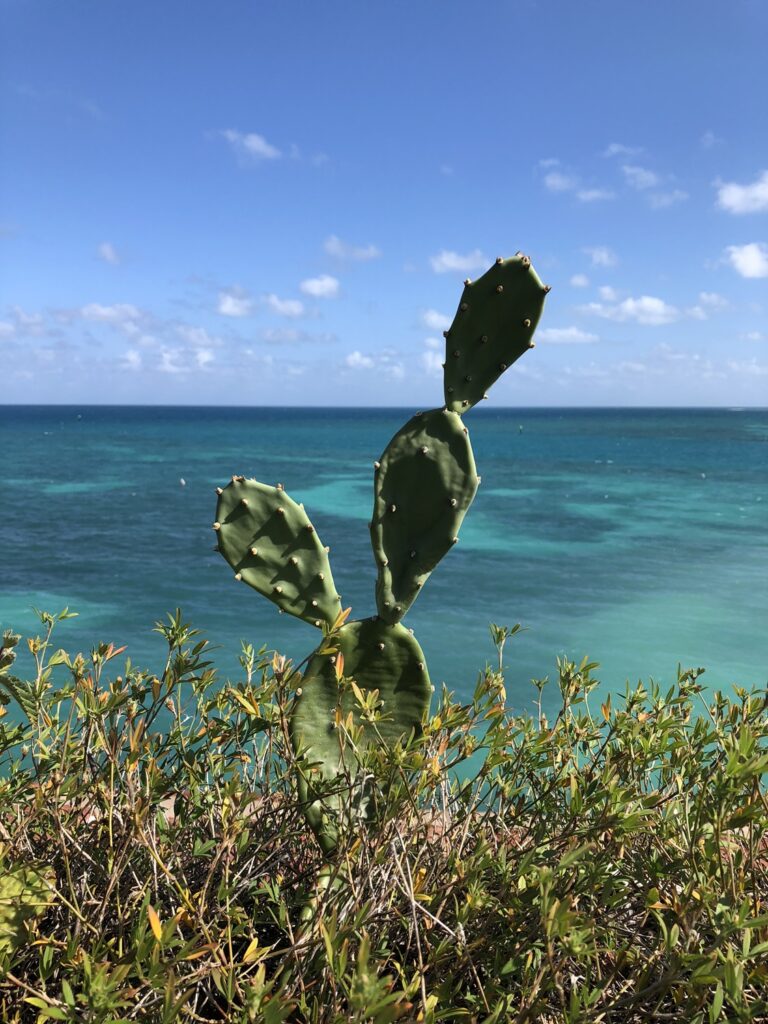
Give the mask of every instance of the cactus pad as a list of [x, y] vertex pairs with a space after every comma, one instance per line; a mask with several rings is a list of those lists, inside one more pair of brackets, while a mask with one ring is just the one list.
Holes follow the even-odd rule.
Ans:
[[51, 868], [46, 868], [41, 871], [35, 869], [28, 865], [18, 864], [11, 866], [0, 862], [0, 954], [11, 953], [28, 941], [29, 932], [34, 920], [42, 915], [53, 900], [55, 881], [55, 876]]
[[544, 300], [549, 288], [542, 283], [526, 256], [519, 254], [509, 259], [500, 259], [475, 282], [466, 282], [457, 313], [446, 335], [446, 352], [444, 380], [446, 406], [453, 411], [463, 413], [482, 399], [495, 380], [532, 345], [531, 339], [543, 309]]
[[393, 438], [376, 466], [374, 507], [371, 525], [371, 539], [378, 570], [376, 597], [379, 615], [388, 623], [398, 622], [416, 598], [422, 585], [439, 562], [456, 541], [459, 528], [476, 492], [479, 480], [467, 431], [457, 413], [445, 409], [435, 409], [412, 417]]
[[[423, 651], [411, 633], [400, 624], [390, 625], [376, 617], [346, 623], [337, 632], [338, 651], [344, 656], [343, 675], [354, 681], [362, 692], [378, 690], [384, 716], [375, 728], [361, 722], [358, 704], [350, 689], [341, 689], [336, 679], [336, 656], [316, 653], [312, 656], [301, 684], [302, 689], [291, 718], [290, 727], [293, 746], [305, 752], [309, 764], [319, 764], [320, 779], [328, 783], [337, 777], [342, 767], [340, 732], [336, 725], [337, 706], [344, 718], [352, 711], [355, 725], [365, 725], [363, 744], [377, 739], [377, 732], [388, 747], [419, 729], [430, 702], [431, 686]], [[327, 853], [335, 846], [334, 809], [344, 802], [342, 797], [330, 797], [322, 801], [315, 798], [311, 779], [302, 774], [299, 778], [299, 790], [307, 818]], [[342, 763], [352, 777], [357, 770], [354, 755], [347, 743]]]
[[246, 583], [271, 600], [281, 609], [319, 627], [324, 623], [332, 625], [341, 609], [340, 599], [334, 585], [327, 552], [302, 507], [290, 498], [280, 486], [274, 487], [237, 475], [226, 487], [220, 490], [215, 524], [219, 551], [235, 571], [235, 578]]

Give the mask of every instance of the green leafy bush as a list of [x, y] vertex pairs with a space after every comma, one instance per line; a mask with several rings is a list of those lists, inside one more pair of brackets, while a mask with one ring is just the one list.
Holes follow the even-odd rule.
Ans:
[[[102, 644], [85, 657], [54, 649], [51, 633], [61, 616], [42, 615], [43, 634], [28, 641], [37, 669], [27, 681], [11, 675], [16, 636], [6, 633], [0, 655], [0, 870], [0, 1018], [5, 1022], [229, 1021], [302, 1022], [391, 1021], [692, 1022], [768, 1020], [767, 691], [706, 694], [696, 671], [680, 672], [676, 687], [638, 686], [594, 708], [595, 664], [558, 662], [559, 711], [549, 722], [542, 711], [542, 680], [532, 714], [512, 714], [506, 705], [501, 652], [515, 629], [491, 627], [500, 660], [480, 674], [471, 703], [463, 705], [442, 692], [420, 738], [394, 748], [370, 746], [361, 755], [367, 798], [375, 802], [375, 821], [360, 820], [358, 783], [331, 795], [343, 807], [337, 849], [329, 862], [306, 827], [296, 782], [311, 769], [292, 754], [287, 722], [302, 674], [278, 654], [243, 646], [240, 679], [222, 683], [209, 661], [209, 645], [177, 615], [158, 627], [168, 641], [168, 660], [157, 676], [116, 661], [123, 651]], [[336, 716], [339, 742], [352, 748], [362, 719], [375, 728], [383, 713], [375, 696], [342, 677], [340, 686], [356, 695], [358, 713]], [[29, 902], [4, 898], [25, 871]], [[3, 941], [6, 907], [15, 907], [16, 937]]]

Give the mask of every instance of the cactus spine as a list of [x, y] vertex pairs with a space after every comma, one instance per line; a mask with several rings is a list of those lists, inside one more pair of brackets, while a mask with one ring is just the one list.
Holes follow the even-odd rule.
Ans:
[[[459, 528], [480, 484], [467, 430], [460, 416], [482, 399], [495, 380], [530, 347], [549, 287], [543, 285], [527, 257], [519, 253], [509, 259], [499, 259], [479, 280], [466, 282], [454, 321], [446, 333], [445, 406], [415, 415], [395, 435], [374, 467], [374, 504], [370, 533], [378, 575], [376, 590], [377, 616], [345, 624], [326, 551], [304, 510], [284, 490], [236, 475], [225, 488], [219, 488], [215, 527], [218, 549], [235, 572], [235, 579], [250, 585], [285, 611], [333, 635], [332, 642], [325, 638], [309, 661], [292, 714], [291, 741], [308, 769], [300, 774], [299, 787], [309, 822], [326, 853], [333, 851], [336, 834], [335, 815], [342, 801], [326, 794], [343, 769], [348, 777], [354, 777], [357, 762], [340, 740], [338, 725], [350, 719], [363, 730], [363, 742], [371, 741], [376, 733], [360, 716], [359, 698], [376, 690], [384, 715], [375, 727], [381, 738], [392, 744], [418, 730], [429, 706], [431, 687], [424, 654], [412, 634], [399, 623], [435, 567], [457, 541]], [[354, 679], [357, 692], [342, 683]]]

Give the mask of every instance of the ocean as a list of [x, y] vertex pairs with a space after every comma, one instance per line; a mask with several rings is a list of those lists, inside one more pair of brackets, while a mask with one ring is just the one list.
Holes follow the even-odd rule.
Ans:
[[[627, 680], [675, 681], [677, 665], [705, 667], [708, 687], [765, 685], [768, 674], [768, 410], [738, 409], [483, 409], [465, 416], [482, 484], [462, 526], [460, 541], [439, 564], [405, 619], [424, 648], [433, 680], [467, 699], [485, 662], [494, 658], [488, 623], [524, 625], [505, 651], [508, 697], [517, 710], [532, 707], [530, 679], [556, 675], [556, 656], [597, 661], [602, 694], [623, 690]], [[238, 678], [239, 641], [265, 644], [299, 660], [314, 648], [319, 633], [240, 584], [214, 547], [215, 487], [236, 473], [283, 485], [306, 509], [330, 553], [336, 586], [355, 619], [374, 613], [375, 569], [367, 529], [372, 503], [373, 461], [414, 410], [379, 409], [8, 406], [0, 408], [0, 509], [2, 516], [0, 627], [25, 632], [35, 629], [34, 607], [56, 612], [67, 606], [80, 614], [57, 627], [56, 646], [86, 651], [101, 639], [125, 646], [134, 663], [160, 670], [164, 645], [151, 626], [176, 607], [214, 643], [223, 678]]]

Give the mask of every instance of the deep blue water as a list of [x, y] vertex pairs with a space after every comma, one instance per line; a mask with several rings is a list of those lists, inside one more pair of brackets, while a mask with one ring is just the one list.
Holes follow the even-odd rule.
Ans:
[[[505, 410], [474, 410], [466, 419], [483, 483], [462, 527], [461, 540], [434, 572], [406, 619], [426, 651], [433, 680], [468, 696], [478, 671], [493, 654], [487, 624], [520, 622], [528, 628], [507, 647], [508, 695], [519, 706], [531, 702], [527, 680], [553, 673], [557, 654], [597, 659], [604, 690], [622, 689], [626, 679], [673, 680], [677, 664], [706, 666], [710, 686], [765, 684], [768, 673], [768, 412], [755, 410]], [[134, 662], [158, 669], [163, 645], [151, 625], [177, 606], [219, 646], [217, 661], [233, 674], [241, 637], [302, 658], [316, 644], [317, 632], [232, 580], [232, 572], [213, 548], [214, 487], [236, 473], [280, 483], [308, 512], [330, 552], [335, 581], [354, 618], [373, 613], [375, 570], [366, 527], [372, 503], [372, 463], [413, 410], [34, 407], [0, 408], [0, 508], [2, 525], [0, 627], [33, 628], [32, 606], [56, 611], [67, 605], [81, 614], [58, 628], [59, 645], [84, 651], [102, 639], [126, 645]]]

